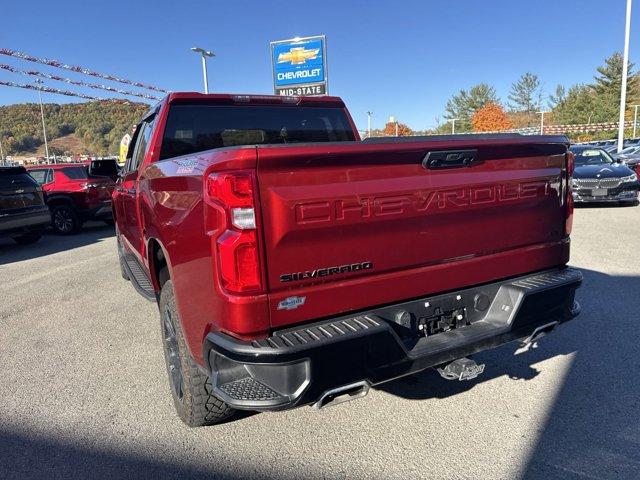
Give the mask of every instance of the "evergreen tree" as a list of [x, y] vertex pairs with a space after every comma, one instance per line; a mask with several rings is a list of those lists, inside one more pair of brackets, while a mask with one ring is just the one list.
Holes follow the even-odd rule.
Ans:
[[554, 94], [549, 95], [549, 100], [548, 104], [550, 109], [554, 109], [563, 104], [566, 99], [566, 91], [564, 85], [557, 85]]
[[556, 124], [577, 124], [601, 122], [603, 117], [598, 109], [596, 92], [589, 86], [585, 85], [575, 85], [570, 88], [566, 94], [562, 102], [557, 104], [553, 111], [553, 117]]
[[530, 72], [526, 72], [512, 85], [510, 95], [509, 93], [510, 106], [513, 110], [526, 112], [528, 114], [535, 113], [540, 109], [542, 97], [542, 93], [541, 84], [538, 76]]
[[[604, 65], [597, 68], [597, 75], [594, 77], [595, 83], [590, 86], [596, 94], [596, 101], [599, 121], [617, 121], [619, 112], [620, 99], [623, 67], [623, 56], [617, 52], [606, 59]], [[636, 86], [637, 79], [633, 72], [634, 64], [628, 63], [627, 88], [627, 93], [625, 110], [634, 100], [633, 95], [636, 91]]]

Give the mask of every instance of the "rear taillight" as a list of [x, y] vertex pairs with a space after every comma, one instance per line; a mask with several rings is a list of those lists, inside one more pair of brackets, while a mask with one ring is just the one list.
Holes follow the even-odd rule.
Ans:
[[566, 205], [565, 228], [565, 235], [570, 235], [572, 231], [573, 218], [574, 212], [574, 203], [572, 189], [572, 177], [575, 165], [575, 157], [572, 152], [568, 152], [566, 156], [566, 164], [567, 176], [566, 180], [567, 184], [566, 192]]
[[568, 176], [569, 178], [573, 175], [575, 167], [575, 156], [573, 152], [568, 152], [567, 155], [567, 168]]
[[213, 173], [207, 177], [206, 192], [208, 200], [221, 207], [224, 219], [220, 235], [216, 235], [215, 246], [221, 282], [224, 289], [232, 293], [256, 293], [262, 291], [262, 283], [258, 239], [256, 228], [255, 201], [254, 187], [255, 181], [253, 173], [244, 171]]

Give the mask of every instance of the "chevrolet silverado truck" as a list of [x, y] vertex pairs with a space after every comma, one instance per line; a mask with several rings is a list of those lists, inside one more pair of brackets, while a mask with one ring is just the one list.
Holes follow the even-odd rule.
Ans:
[[297, 97], [172, 93], [148, 112], [137, 126], [113, 198], [121, 273], [141, 295], [158, 304], [164, 353], [171, 392], [179, 417], [191, 427], [226, 421], [237, 410], [269, 411], [311, 405], [319, 408], [364, 396], [371, 386], [433, 367], [446, 379], [464, 380], [476, 377], [485, 369], [468, 356], [515, 340], [522, 350], [580, 312], [573, 296], [582, 279], [580, 272], [568, 267], [573, 210], [571, 183], [573, 160], [566, 137], [500, 134], [393, 138], [361, 140], [344, 103], [337, 97]]

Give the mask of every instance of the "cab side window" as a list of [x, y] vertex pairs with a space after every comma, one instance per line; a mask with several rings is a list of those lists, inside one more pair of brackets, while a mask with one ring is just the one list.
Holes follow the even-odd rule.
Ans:
[[125, 167], [125, 173], [136, 172], [141, 165], [148, 150], [153, 129], [155, 117], [155, 114], [152, 118], [148, 118], [139, 125], [137, 134], [135, 136], [135, 144], [132, 151], [132, 156], [126, 160]]

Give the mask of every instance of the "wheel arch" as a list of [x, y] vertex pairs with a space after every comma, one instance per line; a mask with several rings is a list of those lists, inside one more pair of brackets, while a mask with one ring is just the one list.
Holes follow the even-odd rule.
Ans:
[[67, 205], [75, 210], [75, 206], [73, 201], [70, 197], [63, 195], [48, 195], [46, 199], [46, 204], [51, 209], [61, 205]]
[[[155, 291], [159, 294], [163, 285], [171, 276], [171, 266], [168, 253], [160, 241], [156, 238], [152, 237], [147, 242], [147, 261], [151, 280]], [[166, 277], [161, 278], [161, 272], [165, 266], [168, 274]]]

